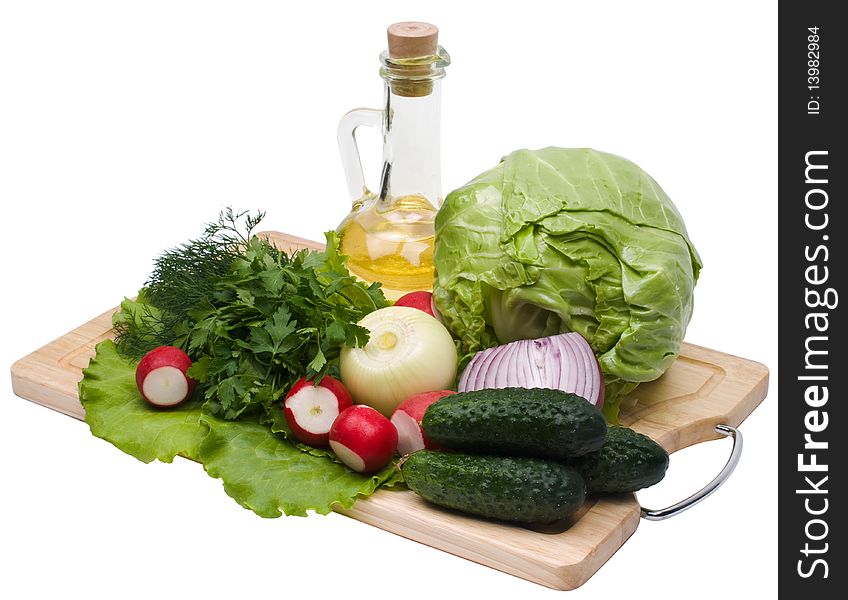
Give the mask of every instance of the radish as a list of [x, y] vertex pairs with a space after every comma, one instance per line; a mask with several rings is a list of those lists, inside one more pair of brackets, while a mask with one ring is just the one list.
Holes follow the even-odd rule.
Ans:
[[394, 305], [397, 306], [405, 306], [419, 309], [441, 321], [441, 318], [434, 305], [432, 292], [426, 291], [414, 291], [406, 294], [397, 300]]
[[364, 405], [354, 405], [343, 411], [333, 423], [329, 433], [329, 445], [342, 462], [355, 471], [362, 473], [374, 472], [389, 463], [396, 449], [398, 437], [396, 429], [389, 420], [374, 408]]
[[400, 404], [391, 417], [391, 421], [397, 430], [398, 438], [397, 451], [402, 456], [425, 448], [430, 449], [440, 449], [438, 445], [429, 440], [421, 428], [421, 421], [428, 407], [444, 396], [455, 394], [455, 392], [448, 390], [425, 392], [413, 395]]
[[196, 382], [185, 374], [191, 366], [192, 362], [188, 355], [181, 349], [173, 346], [160, 346], [150, 351], [141, 359], [136, 368], [136, 384], [143, 398], [150, 404], [156, 407], [165, 408], [177, 406], [189, 398], [194, 390]]
[[334, 421], [339, 414], [352, 405], [351, 395], [341, 382], [330, 376], [324, 376], [317, 386], [304, 377], [298, 380], [287, 393], [284, 403], [284, 415], [293, 434], [298, 440], [313, 446], [327, 446], [329, 442], [329, 431]]

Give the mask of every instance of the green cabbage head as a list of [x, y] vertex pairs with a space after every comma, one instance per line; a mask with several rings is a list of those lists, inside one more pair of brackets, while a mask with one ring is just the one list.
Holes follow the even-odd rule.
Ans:
[[638, 166], [624, 158], [590, 149], [569, 149], [550, 147], [535, 151], [519, 150], [505, 157], [499, 164], [448, 195], [436, 218], [434, 301], [466, 360], [478, 351], [501, 343], [574, 331], [584, 335], [596, 353], [606, 382], [605, 414], [611, 422], [617, 421], [620, 400], [640, 383], [658, 378], [676, 358], [693, 310], [693, 289], [702, 265], [678, 211], [659, 185]]

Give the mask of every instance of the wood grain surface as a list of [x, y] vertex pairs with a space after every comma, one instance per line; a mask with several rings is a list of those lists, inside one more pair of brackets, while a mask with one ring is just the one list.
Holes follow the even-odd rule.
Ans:
[[[382, 490], [372, 496], [358, 501], [353, 508], [338, 512], [399, 535], [552, 588], [566, 590], [580, 586], [594, 574], [636, 530], [639, 520], [639, 506], [633, 494], [590, 498], [581, 511], [566, 522], [535, 529], [478, 519], [430, 505], [409, 491]], [[670, 452], [719, 437], [713, 430], [717, 424], [739, 425], [767, 395], [768, 369], [762, 364], [684, 342], [680, 357], [659, 380], [639, 386], [622, 410], [620, 422], [655, 439]], [[112, 337], [111, 316], [117, 309], [111, 309], [13, 364], [12, 372], [13, 391], [19, 396], [81, 420], [85, 417], [77, 395], [77, 385], [97, 343]], [[283, 249], [322, 248], [322, 244], [276, 232], [261, 233]], [[715, 474], [704, 473], [705, 482]]]

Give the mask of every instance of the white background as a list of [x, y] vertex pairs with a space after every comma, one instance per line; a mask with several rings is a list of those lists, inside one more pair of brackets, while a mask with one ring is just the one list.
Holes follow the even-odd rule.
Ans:
[[[346, 214], [347, 197], [334, 137], [339, 116], [354, 106], [379, 106], [382, 92], [377, 60], [389, 22], [412, 19], [434, 21], [453, 60], [443, 87], [443, 187], [447, 193], [518, 147], [589, 146], [627, 156], [652, 174], [675, 201], [705, 262], [687, 340], [766, 363], [776, 376], [776, 199], [777, 61], [776, 2], [398, 2], [77, 2], [5, 2], [0, 5], [0, 205], [2, 209], [2, 365], [18, 359], [135, 293], [159, 252], [198, 234], [226, 205], [269, 212], [264, 227], [316, 239]], [[80, 592], [89, 598], [424, 597], [554, 598], [555, 592], [336, 515], [264, 520], [237, 506], [196, 464], [143, 464], [90, 435], [87, 425], [15, 397], [8, 382], [3, 384], [0, 444], [0, 597], [25, 599]], [[741, 427], [747, 442], [741, 464], [728, 483], [704, 503], [669, 522], [642, 522], [633, 537], [572, 598], [691, 598], [776, 596], [776, 453], [777, 394], [774, 383], [768, 398]], [[727, 439], [677, 453], [664, 483], [639, 495], [644, 504], [666, 505], [699, 488], [722, 467], [731, 443]], [[377, 179], [377, 139], [365, 139], [367, 178]]]

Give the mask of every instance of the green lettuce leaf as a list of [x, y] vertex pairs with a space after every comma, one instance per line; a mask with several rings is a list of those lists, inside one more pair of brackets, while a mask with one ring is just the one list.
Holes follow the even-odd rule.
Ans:
[[677, 357], [693, 308], [693, 289], [701, 268], [701, 260], [689, 239], [682, 218], [667, 195], [649, 175], [627, 159], [589, 149], [546, 148], [538, 151], [519, 150], [504, 158], [500, 164], [449, 194], [436, 217], [434, 301], [466, 360], [477, 351], [502, 343], [575, 331], [587, 339], [597, 356], [606, 381], [605, 415], [615, 423], [621, 398], [642, 382], [657, 379]]
[[201, 411], [199, 402], [191, 402], [173, 410], [163, 410], [152, 407], [140, 396], [135, 381], [135, 364], [118, 353], [114, 344], [110, 339], [97, 344], [96, 355], [83, 372], [83, 378], [79, 385], [79, 394], [92, 434], [108, 441], [121, 450], [147, 463], [157, 459], [163, 462], [172, 462], [175, 456], [180, 455], [197, 460], [200, 444], [208, 433], [208, 427], [200, 421]]
[[139, 394], [135, 381], [135, 363], [119, 354], [113, 342], [108, 340], [97, 345], [96, 354], [84, 371], [79, 387], [80, 398], [86, 411], [86, 419], [94, 435], [108, 441], [123, 451], [147, 463], [155, 459], [169, 463], [178, 455], [201, 462], [209, 475], [223, 480], [225, 491], [240, 504], [264, 517], [279, 517], [282, 513], [303, 516], [310, 510], [323, 514], [329, 513], [335, 503], [349, 509], [358, 497], [370, 495], [380, 487], [393, 486], [402, 479], [392, 463], [376, 474], [361, 475], [347, 468], [328, 450], [295, 445], [285, 439], [287, 431], [282, 411], [276, 409], [271, 412], [267, 423], [246, 420], [228, 421], [203, 413], [199, 401], [169, 410], [160, 410], [149, 406]]
[[283, 409], [276, 405], [270, 408], [262, 419], [262, 423], [268, 426], [272, 432], [277, 434], [296, 446], [301, 451], [319, 457], [326, 457], [341, 464], [341, 462], [332, 451], [326, 448], [319, 448], [297, 441], [292, 432], [285, 418]]
[[378, 473], [368, 476], [361, 475], [326, 457], [318, 457], [304, 452], [273, 434], [265, 424], [247, 421], [225, 421], [206, 414], [202, 419], [210, 428], [210, 433], [201, 446], [200, 457], [209, 476], [223, 479], [225, 492], [243, 506], [264, 517], [279, 517], [282, 512], [288, 515], [305, 516], [310, 509], [322, 515], [331, 512], [334, 503], [350, 509], [357, 497], [370, 495], [382, 484], [392, 485], [398, 481], [398, 470], [391, 464]]

